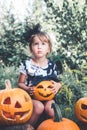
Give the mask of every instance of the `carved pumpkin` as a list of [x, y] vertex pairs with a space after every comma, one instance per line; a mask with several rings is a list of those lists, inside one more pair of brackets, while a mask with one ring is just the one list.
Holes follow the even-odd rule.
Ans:
[[13, 124], [11, 125], [25, 123], [31, 116], [33, 110], [33, 106], [31, 98], [27, 92], [19, 88], [13, 88], [12, 90], [11, 85], [11, 84], [9, 80], [7, 80], [5, 81], [6, 89], [2, 90], [1, 89], [0, 96], [0, 123], [2, 124], [6, 124], [8, 125]]
[[51, 81], [43, 81], [41, 82], [35, 87], [34, 94], [35, 99], [43, 101], [45, 100], [49, 100], [53, 99], [55, 95], [54, 95], [50, 89], [51, 89], [53, 84], [52, 83]]
[[83, 122], [87, 123], [87, 97], [82, 97], [84, 98], [81, 98], [77, 101], [75, 105], [75, 110], [74, 108], [75, 112], [75, 113], [78, 119]]
[[80, 129], [77, 124], [73, 121], [66, 118], [62, 118], [61, 112], [57, 104], [53, 103], [52, 106], [54, 110], [55, 114], [54, 119], [50, 118], [52, 119], [48, 119], [44, 121], [38, 126], [37, 130], [80, 130]]

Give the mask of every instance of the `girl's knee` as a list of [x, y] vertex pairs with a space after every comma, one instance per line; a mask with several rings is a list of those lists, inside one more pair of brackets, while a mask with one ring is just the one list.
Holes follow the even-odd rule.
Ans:
[[44, 110], [44, 105], [39, 101], [38, 101], [34, 103], [34, 112], [38, 114], [41, 114]]

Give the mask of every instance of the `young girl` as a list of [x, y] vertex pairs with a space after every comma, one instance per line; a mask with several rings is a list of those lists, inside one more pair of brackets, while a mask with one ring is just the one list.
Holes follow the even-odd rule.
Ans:
[[51, 91], [55, 94], [60, 90], [61, 86], [61, 84], [59, 82], [57, 75], [56, 65], [48, 58], [47, 57], [51, 51], [52, 49], [52, 45], [49, 36], [44, 32], [40, 30], [40, 26], [36, 25], [35, 28], [32, 29], [28, 32], [29, 36], [27, 35], [29, 43], [29, 47], [32, 54], [32, 56], [28, 61], [27, 59], [24, 63], [23, 62], [21, 66], [20, 73], [18, 83], [19, 87], [25, 90], [31, 95], [33, 102], [33, 113], [29, 121], [30, 124], [34, 126], [37, 121], [42, 113], [45, 111], [45, 112], [48, 116], [53, 117], [54, 115], [53, 109], [51, 108], [51, 104], [55, 101], [53, 100], [43, 102], [33, 99], [34, 87], [37, 84], [43, 80], [50, 80], [53, 84], [53, 88], [51, 88]]

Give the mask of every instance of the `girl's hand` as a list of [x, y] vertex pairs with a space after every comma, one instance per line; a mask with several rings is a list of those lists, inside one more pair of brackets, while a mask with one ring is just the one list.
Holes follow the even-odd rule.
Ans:
[[53, 84], [53, 88], [52, 86], [51, 91], [55, 94], [60, 90], [62, 86], [61, 85], [59, 82], [56, 82], [52, 80], [51, 81]]
[[28, 88], [27, 92], [32, 96], [34, 93], [34, 87], [28, 87]]

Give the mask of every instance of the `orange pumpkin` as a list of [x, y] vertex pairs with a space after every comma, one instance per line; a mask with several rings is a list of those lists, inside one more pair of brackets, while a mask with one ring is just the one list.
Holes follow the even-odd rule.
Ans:
[[62, 116], [59, 108], [57, 104], [53, 103], [52, 106], [54, 110], [55, 114], [54, 120], [51, 118], [52, 119], [48, 119], [44, 121], [38, 126], [37, 130], [80, 130], [80, 129], [77, 124], [73, 121], [66, 118], [62, 118]]
[[87, 97], [82, 97], [84, 98], [81, 98], [77, 101], [75, 105], [75, 110], [74, 108], [75, 112], [75, 113], [78, 119], [83, 122], [87, 123]]
[[26, 91], [23, 90], [19, 88], [13, 88], [12, 90], [11, 85], [11, 84], [9, 80], [7, 80], [5, 81], [6, 87], [6, 89], [2, 90], [1, 89], [0, 96], [0, 123], [3, 124], [12, 125], [16, 124], [20, 124], [24, 123], [29, 120], [29, 119], [31, 116], [33, 110], [33, 106], [31, 98]]
[[51, 90], [50, 90], [52, 87], [53, 83], [50, 81], [44, 81], [40, 82], [37, 86], [35, 86], [34, 94], [34, 98], [38, 100], [45, 101], [45, 100], [49, 100], [53, 99], [55, 95], [54, 96], [54, 92], [53, 94]]

